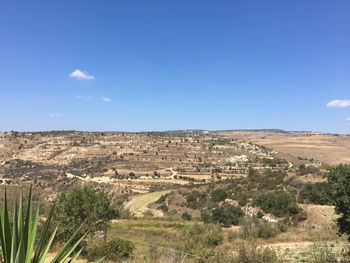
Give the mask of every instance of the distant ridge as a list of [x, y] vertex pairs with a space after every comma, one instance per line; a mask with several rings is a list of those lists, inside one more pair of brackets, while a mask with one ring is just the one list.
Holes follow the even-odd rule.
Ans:
[[[215, 130], [211, 132], [260, 132], [277, 133], [286, 133], [284, 134], [292, 133], [296, 133], [293, 131], [287, 131], [280, 129], [232, 129], [228, 130]], [[307, 132], [308, 131], [297, 131], [301, 133]]]
[[[144, 134], [167, 135], [167, 134], [184, 136], [188, 135], [213, 134], [223, 132], [262, 132], [266, 133], [287, 134], [308, 134], [341, 135], [337, 133], [324, 132], [312, 131], [288, 131], [281, 129], [228, 129], [216, 130], [194, 129], [180, 129], [178, 130], [151, 131], [95, 131], [81, 130], [83, 131], [75, 130], [59, 130], [37, 131], [13, 131], [15, 130], [7, 131], [0, 131], [0, 133], [25, 134], [68, 134], [81, 133], [104, 134], [109, 134], [116, 133], [114, 134], [123, 133]], [[346, 133], [342, 133], [342, 135], [350, 136], [350, 134]]]

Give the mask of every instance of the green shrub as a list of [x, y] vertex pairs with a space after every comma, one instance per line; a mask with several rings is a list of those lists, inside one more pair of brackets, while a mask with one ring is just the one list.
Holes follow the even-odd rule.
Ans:
[[289, 163], [286, 160], [278, 158], [271, 159], [267, 158], [262, 158], [264, 159], [261, 159], [262, 164], [266, 166], [273, 167], [277, 167], [279, 165], [286, 165]]
[[150, 210], [145, 210], [147, 211], [143, 212], [143, 217], [146, 219], [150, 219], [154, 217], [154, 215], [152, 211]]
[[249, 180], [253, 181], [257, 181], [257, 180], [260, 176], [260, 175], [259, 171], [254, 169], [250, 167], [248, 171], [248, 176]]
[[264, 172], [264, 176], [260, 176], [259, 179], [257, 187], [258, 190], [273, 190], [277, 189], [282, 188], [285, 183], [284, 179], [287, 175], [288, 174], [284, 171], [278, 170], [276, 171], [268, 170]]
[[183, 243], [181, 243], [182, 248], [184, 251], [188, 251], [192, 254], [198, 255], [215, 247], [222, 243], [223, 239], [223, 234], [221, 229], [219, 226], [210, 224], [195, 224], [187, 226], [184, 230], [184, 234], [185, 238]]
[[133, 251], [135, 246], [134, 245], [131, 241], [127, 240], [119, 239], [120, 238], [115, 238], [107, 242], [107, 253], [108, 251], [107, 257], [111, 259], [114, 258], [123, 258], [130, 257]]
[[247, 216], [240, 220], [241, 231], [241, 235], [245, 238], [260, 238], [267, 239], [273, 237], [277, 235], [279, 231], [277, 227], [273, 224], [266, 221], [260, 221], [257, 217], [253, 217]]
[[100, 243], [92, 245], [87, 248], [87, 255], [90, 260], [93, 259], [104, 257], [107, 259], [115, 262], [119, 260], [124, 259], [131, 257], [132, 254], [135, 247], [135, 245], [131, 241], [118, 238], [114, 238], [105, 243]]
[[227, 198], [227, 194], [222, 188], [218, 188], [214, 190], [213, 189], [211, 196], [212, 201], [217, 202], [223, 201]]
[[186, 202], [187, 207], [189, 207], [193, 209], [201, 209], [205, 206], [207, 199], [207, 194], [203, 192], [200, 192], [196, 190], [193, 190], [188, 196], [187, 194], [186, 200], [187, 204]]
[[328, 183], [326, 182], [317, 182], [319, 183], [311, 184], [307, 184], [303, 187], [301, 191], [300, 190], [299, 200], [304, 202], [306, 203], [310, 203], [324, 205], [332, 205], [334, 204], [334, 200], [332, 198], [331, 194], [331, 190]]
[[230, 205], [227, 205], [220, 207], [213, 210], [212, 215], [213, 222], [221, 224], [224, 227], [229, 227], [233, 225], [238, 225], [240, 219], [244, 214], [244, 213], [240, 207], [238, 207]]
[[299, 211], [296, 203], [294, 199], [291, 194], [288, 193], [283, 191], [278, 191], [276, 192], [272, 191], [270, 192], [266, 192], [257, 197], [254, 201], [254, 204], [260, 207], [264, 212], [273, 214], [274, 215], [278, 217], [284, 217], [297, 213]]
[[269, 248], [260, 248], [254, 243], [250, 243], [246, 244], [242, 243], [240, 245], [236, 255], [233, 261], [235, 263], [273, 263], [282, 262], [280, 258], [278, 257], [276, 252], [273, 249]]
[[201, 214], [201, 219], [203, 222], [208, 224], [209, 223], [213, 223], [213, 219], [211, 213], [210, 213], [207, 211], [202, 211]]
[[287, 232], [291, 225], [291, 223], [289, 219], [290, 218], [285, 218], [282, 220], [278, 221], [277, 226], [277, 227], [279, 230], [279, 231], [283, 232]]
[[85, 233], [93, 233], [97, 231], [104, 231], [106, 236], [107, 228], [110, 220], [115, 218], [119, 215], [117, 210], [112, 207], [111, 198], [102, 190], [96, 188], [90, 184], [82, 187], [78, 186], [71, 188], [64, 192], [58, 197], [57, 206], [53, 218], [55, 224], [60, 225], [62, 229], [58, 235], [58, 239], [67, 239], [68, 236], [72, 235], [80, 225], [84, 223], [84, 225], [78, 236], [81, 236]]
[[255, 231], [256, 231], [256, 236], [259, 238], [267, 239], [275, 236], [278, 234], [278, 230], [276, 228], [272, 223], [266, 222], [262, 222], [258, 224]]
[[238, 193], [238, 195], [236, 199], [237, 199], [239, 205], [241, 206], [245, 206], [248, 202], [248, 200], [250, 197], [249, 192], [248, 194], [245, 190], [245, 192]]
[[182, 217], [182, 219], [186, 221], [190, 221], [192, 219], [192, 215], [187, 212], [184, 212], [181, 217]]
[[169, 212], [169, 215], [172, 216], [176, 215], [178, 212], [174, 207], [173, 210], [172, 208]]
[[220, 249], [210, 250], [212, 251], [207, 251], [204, 253], [202, 253], [200, 257], [196, 258], [196, 262], [201, 263], [232, 263], [234, 258], [234, 256], [224, 248], [218, 248]]
[[304, 175], [311, 174], [315, 174], [317, 175], [321, 173], [319, 168], [317, 166], [313, 165], [308, 165], [302, 164], [300, 165], [299, 166], [299, 175], [303, 176]]
[[118, 207], [118, 211], [117, 209], [119, 215], [118, 218], [125, 219], [131, 219], [133, 216], [132, 212], [128, 209], [121, 205], [121, 206]]
[[335, 207], [336, 212], [340, 215], [337, 220], [338, 225], [340, 234], [344, 234], [344, 233], [348, 235], [348, 239], [350, 242], [350, 225], [349, 221], [350, 215], [350, 165], [338, 165], [331, 168], [328, 172], [327, 179], [329, 183], [332, 193], [332, 197], [334, 201]]

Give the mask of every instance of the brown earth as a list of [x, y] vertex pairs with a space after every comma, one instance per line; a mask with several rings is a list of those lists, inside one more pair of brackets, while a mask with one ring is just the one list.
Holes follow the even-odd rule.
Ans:
[[255, 143], [272, 149], [278, 152], [291, 161], [298, 161], [300, 159], [306, 159], [308, 160], [313, 159], [327, 164], [346, 163], [350, 163], [350, 136], [346, 135], [325, 134], [315, 133], [278, 133], [255, 131], [229, 131], [225, 132], [220, 132], [219, 134], [226, 137], [240, 139], [249, 142]]

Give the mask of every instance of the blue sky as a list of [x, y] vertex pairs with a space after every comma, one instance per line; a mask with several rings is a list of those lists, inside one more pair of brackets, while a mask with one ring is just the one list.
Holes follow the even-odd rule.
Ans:
[[72, 0], [48, 1], [11, 1], [0, 1], [0, 130], [55, 130], [59, 129], [139, 131], [143, 130], [273, 128], [350, 133], [350, 48], [350, 1], [308, 0], [283, 1], [279, 0], [234, 1], [228, 0], [174, 0], [76, 1]]

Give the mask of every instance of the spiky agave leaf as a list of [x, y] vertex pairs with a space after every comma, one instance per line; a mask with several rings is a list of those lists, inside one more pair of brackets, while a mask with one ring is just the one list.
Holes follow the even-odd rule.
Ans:
[[[24, 214], [22, 191], [20, 195], [19, 202], [15, 202], [12, 221], [12, 228], [10, 221], [8, 207], [7, 193], [5, 188], [4, 200], [2, 210], [0, 214], [0, 243], [3, 255], [4, 263], [44, 263], [47, 255], [50, 249], [57, 232], [57, 227], [46, 242], [46, 240], [53, 213], [54, 205], [45, 223], [38, 242], [35, 249], [35, 241], [39, 219], [39, 206], [33, 216], [32, 187], [30, 187], [26, 212]], [[64, 245], [51, 262], [54, 263], [64, 263], [70, 258], [69, 262], [74, 262], [79, 255], [81, 251], [73, 255], [74, 251], [82, 241], [85, 235], [75, 242], [73, 242], [81, 229], [81, 226]]]

